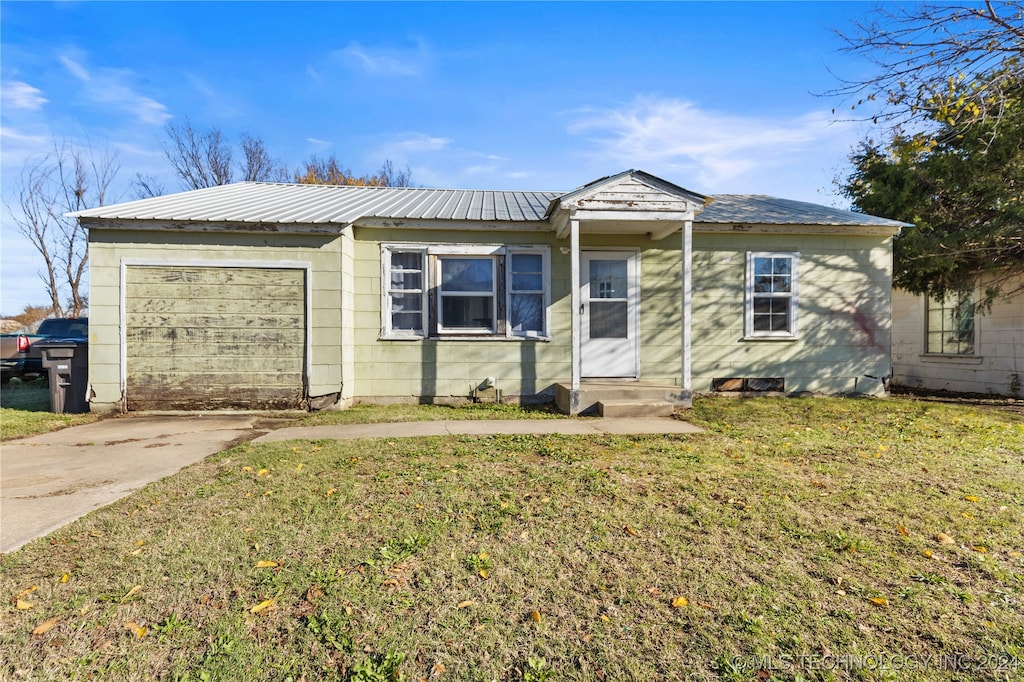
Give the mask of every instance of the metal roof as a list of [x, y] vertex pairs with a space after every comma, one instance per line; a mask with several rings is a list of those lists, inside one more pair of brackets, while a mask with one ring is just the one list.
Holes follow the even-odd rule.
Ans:
[[292, 184], [243, 182], [83, 210], [69, 215], [82, 218], [208, 222], [323, 224], [349, 224], [360, 218], [372, 217], [398, 219], [496, 221], [542, 221], [548, 205], [558, 194], [553, 192], [466, 190]]
[[[407, 220], [445, 220], [527, 222], [544, 221], [550, 204], [566, 194], [557, 192], [502, 191], [372, 187], [243, 182], [105, 206], [69, 214], [73, 217], [90, 219], [236, 223], [317, 224], [347, 225], [364, 218]], [[810, 203], [759, 195], [726, 195], [711, 196], [711, 201], [697, 217], [696, 223], [790, 224], [901, 227], [906, 223]]]
[[724, 194], [712, 196], [712, 200], [696, 218], [695, 223], [770, 224], [822, 225], [901, 227], [910, 224], [898, 221], [812, 203], [779, 198], [765, 195], [748, 195]]

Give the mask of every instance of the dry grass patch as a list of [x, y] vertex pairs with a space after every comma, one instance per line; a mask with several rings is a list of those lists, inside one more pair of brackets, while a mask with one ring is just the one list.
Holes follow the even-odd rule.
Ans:
[[673, 437], [461, 437], [274, 443], [233, 448], [3, 558], [0, 591], [8, 600], [0, 627], [4, 679], [96, 678], [100, 679], [709, 680], [1002, 680], [1019, 679], [1024, 665], [1024, 420], [1014, 415], [906, 401], [780, 400], [704, 400], [688, 415], [708, 432]]
[[61, 429], [66, 427], [95, 421], [98, 417], [93, 414], [55, 414], [51, 412], [49, 388], [44, 378], [29, 382], [12, 379], [10, 383], [0, 387], [0, 441], [17, 439]]

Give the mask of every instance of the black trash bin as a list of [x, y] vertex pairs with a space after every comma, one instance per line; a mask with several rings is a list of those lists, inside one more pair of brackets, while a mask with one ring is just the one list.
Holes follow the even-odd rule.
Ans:
[[89, 412], [87, 393], [88, 387], [88, 343], [71, 341], [47, 341], [37, 344], [41, 351], [43, 368], [48, 370], [51, 404], [51, 411], [58, 414], [66, 413], [72, 414]]

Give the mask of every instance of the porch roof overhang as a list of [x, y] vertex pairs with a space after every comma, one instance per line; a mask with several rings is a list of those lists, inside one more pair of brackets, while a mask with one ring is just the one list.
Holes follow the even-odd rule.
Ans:
[[557, 238], [564, 239], [569, 235], [571, 222], [577, 221], [580, 233], [647, 235], [653, 240], [660, 240], [680, 230], [689, 222], [710, 202], [710, 198], [683, 188], [639, 170], [630, 170], [595, 181], [552, 200], [546, 215], [553, 225]]

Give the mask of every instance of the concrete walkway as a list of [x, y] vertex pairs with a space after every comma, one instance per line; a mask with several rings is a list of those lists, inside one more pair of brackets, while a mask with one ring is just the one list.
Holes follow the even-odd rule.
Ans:
[[150, 483], [177, 472], [185, 467], [226, 449], [234, 443], [248, 440], [262, 432], [253, 429], [259, 415], [219, 413], [181, 416], [130, 416], [104, 420], [19, 440], [0, 444], [0, 553], [12, 552], [33, 539], [43, 536], [92, 511], [120, 499]]
[[648, 417], [624, 419], [551, 419], [529, 420], [452, 420], [280, 428], [261, 436], [254, 442], [268, 442], [301, 439], [309, 440], [326, 439], [341, 440], [378, 437], [383, 438], [464, 435], [493, 435], [502, 434], [525, 435], [549, 435], [553, 434], [584, 435], [606, 434], [629, 435], [690, 434], [700, 432], [699, 428], [685, 422], [665, 417]]
[[583, 435], [604, 434], [674, 434], [699, 432], [698, 428], [672, 418], [433, 421], [283, 428], [269, 431], [269, 424], [280, 420], [278, 415], [234, 413], [146, 414], [114, 418], [0, 444], [0, 553], [10, 552], [130, 493], [242, 441], [268, 442], [297, 439], [342, 439], [418, 437], [423, 436], [515, 434], [532, 435], [561, 434]]

